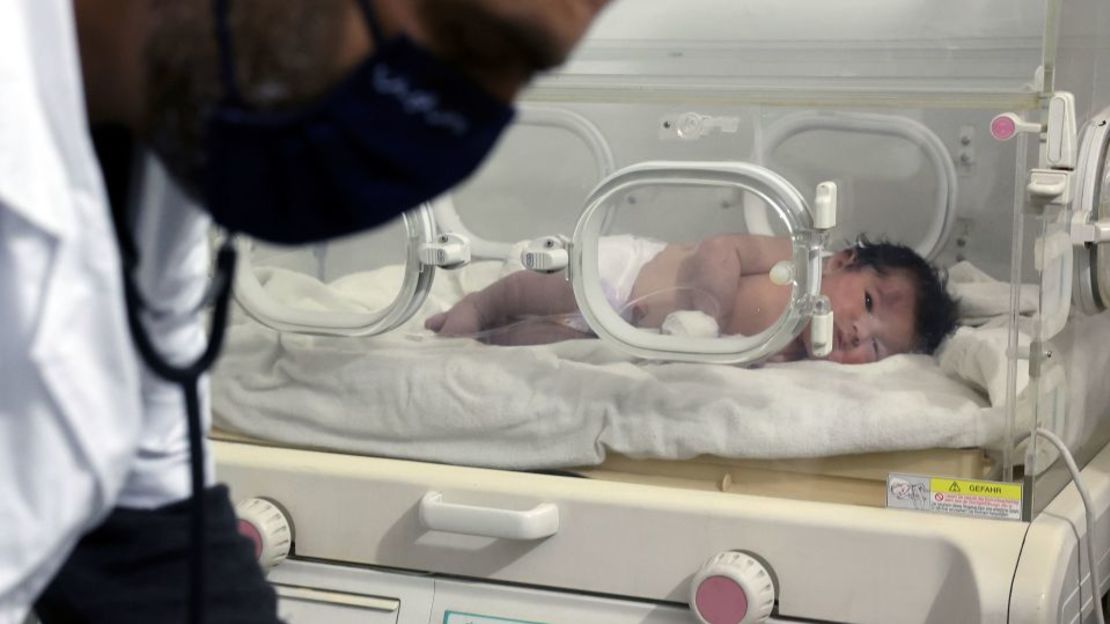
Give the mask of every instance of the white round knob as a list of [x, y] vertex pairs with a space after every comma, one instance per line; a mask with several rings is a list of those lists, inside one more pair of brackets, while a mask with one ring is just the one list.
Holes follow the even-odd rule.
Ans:
[[265, 572], [287, 559], [290, 552], [293, 538], [292, 524], [282, 509], [272, 502], [261, 498], [251, 498], [236, 504], [236, 513], [239, 518], [238, 531], [254, 544], [255, 552], [258, 562]]
[[692, 580], [689, 602], [693, 612], [701, 624], [759, 624], [767, 621], [773, 608], [775, 597], [775, 587], [771, 576], [762, 563], [750, 555], [741, 552], [729, 551], [717, 555], [708, 560]]
[[836, 226], [838, 206], [838, 187], [836, 183], [831, 181], [821, 182], [817, 187], [813, 210], [814, 228], [818, 230], [830, 230]]

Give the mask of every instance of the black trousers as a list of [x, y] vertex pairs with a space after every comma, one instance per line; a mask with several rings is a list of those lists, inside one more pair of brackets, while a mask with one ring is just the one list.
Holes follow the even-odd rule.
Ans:
[[[152, 510], [115, 509], [99, 527], [84, 537], [35, 605], [35, 609], [43, 624], [96, 623], [125, 624], [172, 624], [185, 621], [188, 596], [189, 522], [189, 500]], [[278, 624], [276, 596], [256, 563], [252, 544], [237, 532], [237, 521], [225, 486], [217, 486], [206, 490], [206, 567], [205, 624]]]

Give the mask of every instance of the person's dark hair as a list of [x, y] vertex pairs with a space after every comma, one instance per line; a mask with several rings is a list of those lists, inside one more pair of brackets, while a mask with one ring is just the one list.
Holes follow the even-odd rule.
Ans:
[[[143, 51], [145, 100], [140, 136], [184, 189], [194, 196], [200, 196], [207, 156], [204, 141], [208, 118], [214, 107], [227, 95], [218, 72], [220, 65], [211, 0], [148, 0], [150, 21]], [[342, 78], [341, 45], [347, 18], [358, 14], [350, 0], [238, 0], [230, 4], [230, 19], [237, 85], [246, 104], [264, 111], [295, 111], [319, 99]]]
[[872, 268], [883, 276], [895, 271], [903, 271], [910, 276], [915, 288], [914, 324], [917, 342], [916, 351], [932, 355], [945, 337], [955, 330], [958, 317], [958, 302], [948, 294], [946, 287], [946, 275], [907, 246], [886, 241], [871, 241], [862, 235], [851, 248], [855, 255], [849, 269]]

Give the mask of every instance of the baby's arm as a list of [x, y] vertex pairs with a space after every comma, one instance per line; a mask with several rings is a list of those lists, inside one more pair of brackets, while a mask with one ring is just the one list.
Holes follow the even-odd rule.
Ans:
[[778, 261], [790, 259], [792, 251], [791, 241], [787, 238], [742, 234], [726, 234], [703, 239], [679, 267], [676, 286], [684, 287], [680, 309], [698, 310], [715, 318], [723, 329], [731, 320], [741, 276], [767, 273]]
[[742, 276], [768, 273], [778, 262], [792, 259], [792, 241], [787, 237], [781, 237], [745, 234], [728, 234], [717, 236], [707, 240], [723, 239], [716, 244], [732, 247], [740, 258], [742, 271]]
[[484, 330], [502, 326], [519, 317], [530, 316], [543, 316], [570, 313], [578, 310], [571, 286], [563, 274], [544, 274], [527, 271], [517, 271], [495, 282], [484, 289], [467, 295], [446, 312], [431, 316], [425, 322], [425, 328], [446, 336], [463, 336], [472, 335]]

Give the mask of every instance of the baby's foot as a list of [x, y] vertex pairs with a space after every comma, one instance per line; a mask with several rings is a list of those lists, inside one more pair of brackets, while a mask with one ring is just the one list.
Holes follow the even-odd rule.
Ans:
[[445, 312], [436, 314], [426, 319], [424, 327], [443, 336], [468, 336], [476, 334], [482, 329], [481, 316], [476, 305], [468, 299], [464, 299]]
[[445, 323], [448, 316], [448, 312], [440, 312], [425, 319], [424, 328], [432, 331], [438, 333]]

